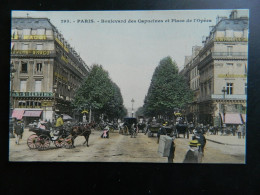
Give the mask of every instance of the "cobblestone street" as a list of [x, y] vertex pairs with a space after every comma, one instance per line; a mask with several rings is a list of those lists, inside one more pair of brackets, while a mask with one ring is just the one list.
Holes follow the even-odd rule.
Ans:
[[[45, 151], [31, 150], [28, 147], [26, 142], [28, 137], [33, 133], [25, 129], [24, 134], [19, 146], [15, 144], [15, 139], [11, 137], [10, 142], [9, 161], [45, 161], [50, 162], [54, 161], [75, 162], [134, 162], [141, 163], [145, 162], [154, 163], [167, 163], [167, 157], [160, 157], [157, 152], [158, 147], [156, 134], [154, 137], [149, 137], [140, 132], [136, 138], [130, 138], [130, 136], [119, 134], [116, 130], [114, 133], [110, 133], [110, 139], [104, 139], [100, 137], [101, 133], [100, 131], [92, 131], [89, 140], [89, 147], [81, 145], [84, 141], [84, 137], [80, 137], [76, 138], [75, 143], [76, 148], [73, 149], [57, 148], [52, 143], [49, 149]], [[245, 139], [239, 139], [235, 136], [230, 136], [210, 135], [205, 137], [207, 138], [207, 143], [205, 147], [205, 154], [201, 163], [245, 163]], [[188, 148], [189, 139], [180, 137], [175, 140], [176, 149], [175, 154], [174, 163], [182, 163]]]

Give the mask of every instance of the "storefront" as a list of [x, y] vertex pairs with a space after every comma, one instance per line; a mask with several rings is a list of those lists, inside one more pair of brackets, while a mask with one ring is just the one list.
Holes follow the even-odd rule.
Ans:
[[43, 117], [41, 117], [42, 113], [42, 110], [25, 110], [24, 115], [23, 113], [23, 117], [25, 124], [25, 125], [29, 125], [28, 124], [33, 122], [35, 120], [37, 121]]
[[42, 112], [44, 111], [37, 109], [38, 110], [26, 109], [21, 109], [17, 108], [19, 109], [14, 109], [12, 114], [12, 118], [17, 118], [15, 119], [19, 120], [23, 119], [24, 121], [25, 126], [27, 126], [27, 125], [35, 120], [38, 121], [40, 118], [42, 121], [43, 116], [42, 118]]

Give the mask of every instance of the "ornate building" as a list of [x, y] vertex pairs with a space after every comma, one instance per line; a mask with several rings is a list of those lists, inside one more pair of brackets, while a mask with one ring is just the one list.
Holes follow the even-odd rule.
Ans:
[[46, 119], [51, 121], [56, 113], [72, 114], [71, 101], [73, 99], [75, 92], [83, 80], [87, 75], [88, 71], [88, 67], [81, 58], [57, 30], [55, 26], [51, 24], [50, 20], [46, 18], [12, 18], [11, 51], [11, 64], [16, 71], [13, 76], [11, 87], [11, 95], [12, 117], [23, 118], [27, 124], [33, 120], [40, 118], [44, 120]]
[[239, 124], [245, 122], [247, 87], [247, 78], [248, 34], [248, 16], [239, 16], [239, 12], [237, 10], [233, 10], [228, 18], [226, 17], [220, 17], [216, 25], [212, 26], [208, 37], [203, 42], [204, 44], [197, 55], [195, 55], [192, 59], [194, 66], [186, 66], [190, 73], [191, 78], [196, 78], [192, 74], [198, 70], [199, 76], [199, 84], [192, 82], [192, 79], [190, 79], [190, 85], [193, 90], [197, 88], [199, 89], [197, 102], [199, 115], [198, 116], [200, 122], [218, 125], [225, 123], [228, 124]]

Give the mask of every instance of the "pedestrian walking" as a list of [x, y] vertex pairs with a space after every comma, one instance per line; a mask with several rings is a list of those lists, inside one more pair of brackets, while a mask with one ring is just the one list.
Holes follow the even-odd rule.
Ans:
[[237, 129], [235, 125], [233, 125], [232, 128], [232, 133], [234, 137], [235, 135], [236, 129]]
[[18, 120], [14, 127], [14, 132], [16, 136], [16, 140], [15, 142], [18, 146], [20, 141], [20, 140], [22, 137], [24, 131], [24, 127], [22, 123], [23, 122], [19, 120], [19, 122]]
[[168, 158], [168, 163], [173, 163], [174, 156], [175, 152], [175, 147], [174, 138], [172, 138], [171, 147], [170, 145], [170, 150]]
[[166, 135], [166, 128], [165, 130], [166, 123], [164, 123], [162, 127], [158, 130], [157, 136], [158, 140], [157, 138], [157, 143], [159, 143], [160, 137], [160, 135]]
[[201, 155], [204, 155], [204, 150], [206, 143], [206, 139], [202, 132], [200, 131], [199, 130], [195, 136], [195, 139], [197, 139], [200, 145], [199, 147], [199, 151], [203, 154]]
[[244, 139], [245, 138], [246, 130], [245, 124], [243, 124], [242, 127], [242, 138]]
[[200, 145], [201, 144], [197, 141], [199, 140], [191, 140], [189, 144], [189, 148], [185, 156], [183, 163], [201, 163], [202, 161], [202, 154], [199, 149]]
[[239, 139], [241, 139], [241, 135], [243, 131], [243, 126], [241, 125], [239, 125], [237, 129], [238, 140]]

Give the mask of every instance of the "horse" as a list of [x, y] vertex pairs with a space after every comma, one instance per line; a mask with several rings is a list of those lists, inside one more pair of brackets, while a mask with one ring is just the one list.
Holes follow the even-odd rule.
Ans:
[[87, 147], [89, 147], [88, 143], [89, 137], [91, 133], [92, 123], [88, 124], [82, 123], [77, 124], [79, 125], [74, 125], [72, 128], [70, 133], [72, 138], [71, 140], [72, 142], [72, 147], [75, 148], [74, 143], [74, 139], [75, 141], [76, 137], [80, 136], [84, 136], [85, 138], [85, 142], [83, 144], [84, 146], [87, 142]]

